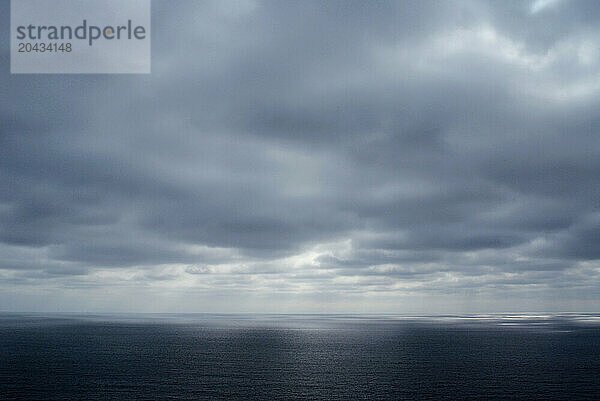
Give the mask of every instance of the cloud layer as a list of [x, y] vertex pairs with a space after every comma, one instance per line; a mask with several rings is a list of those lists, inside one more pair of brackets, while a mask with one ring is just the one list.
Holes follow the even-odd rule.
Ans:
[[[153, 74], [146, 76], [9, 75], [8, 34], [1, 37], [0, 154], [0, 303], [10, 310], [281, 311], [413, 311], [537, 309], [596, 309], [600, 298], [600, 95], [600, 7], [592, 2], [539, 1], [531, 2], [256, 2], [252, 1], [153, 3]], [[8, 1], [1, 2], [2, 20], [8, 27]]]

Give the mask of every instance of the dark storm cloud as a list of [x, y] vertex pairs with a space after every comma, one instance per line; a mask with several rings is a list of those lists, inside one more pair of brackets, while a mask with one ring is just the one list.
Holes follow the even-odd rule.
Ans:
[[207, 287], [301, 292], [312, 286], [320, 291], [448, 291], [452, 289], [518, 285], [551, 288], [559, 277], [565, 287], [578, 286], [585, 271], [591, 281], [598, 280], [600, 183], [599, 54], [600, 31], [596, 24], [600, 9], [594, 2], [516, 2], [237, 2], [153, 3], [153, 74], [145, 76], [8, 75], [7, 35], [1, 38], [3, 67], [0, 103], [0, 266], [9, 282], [38, 283], [22, 272], [39, 271], [39, 283], [61, 274], [78, 278], [64, 286], [114, 286], [118, 279], [164, 282], [199, 278]]

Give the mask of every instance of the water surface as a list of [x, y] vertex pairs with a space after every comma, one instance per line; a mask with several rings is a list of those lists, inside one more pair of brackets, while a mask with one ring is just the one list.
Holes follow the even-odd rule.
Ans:
[[0, 399], [57, 400], [118, 400], [122, 399], [243, 400], [262, 399], [281, 400], [508, 399], [600, 399], [600, 314], [425, 316], [367, 315], [146, 315], [0, 314]]

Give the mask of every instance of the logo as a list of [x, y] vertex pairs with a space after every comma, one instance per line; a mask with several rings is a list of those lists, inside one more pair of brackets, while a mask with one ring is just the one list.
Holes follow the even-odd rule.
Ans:
[[150, 51], [150, 0], [11, 0], [11, 73], [150, 73], [151, 62]]

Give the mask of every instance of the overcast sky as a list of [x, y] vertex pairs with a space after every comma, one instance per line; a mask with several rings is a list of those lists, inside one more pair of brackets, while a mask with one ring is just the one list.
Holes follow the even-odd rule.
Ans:
[[457, 2], [309, 1], [153, 1], [151, 75], [9, 75], [9, 1], [0, 1], [0, 311], [373, 312], [425, 313], [548, 310], [599, 310], [600, 293], [600, 3], [593, 1], [461, 1]]

